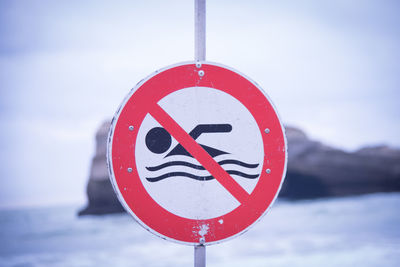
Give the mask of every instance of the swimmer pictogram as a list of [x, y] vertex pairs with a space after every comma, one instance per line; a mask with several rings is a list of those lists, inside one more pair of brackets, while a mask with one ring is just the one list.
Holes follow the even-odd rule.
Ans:
[[[145, 141], [148, 149], [155, 154], [162, 154], [166, 152], [170, 149], [172, 142], [171, 135], [162, 127], [154, 127], [147, 133]], [[232, 131], [232, 124], [199, 124], [188, 134], [195, 140], [203, 134], [208, 133], [228, 133]], [[146, 177], [146, 180], [150, 182], [155, 182], [163, 180], [167, 178], [175, 177], [179, 176], [194, 179], [200, 181], [207, 181], [215, 179], [212, 175], [197, 175], [189, 172], [179, 171], [175, 171], [173, 172], [168, 172], [155, 177]], [[168, 161], [159, 165], [146, 167], [147, 170], [152, 172], [164, 169], [169, 167], [180, 166], [187, 167], [196, 170], [206, 170], [203, 166], [184, 161]], [[194, 157], [179, 143], [167, 153], [163, 158], [168, 158], [174, 156], [181, 156]], [[250, 164], [234, 159], [226, 159], [217, 162], [220, 166], [227, 165], [234, 165], [252, 169], [257, 168], [259, 164]], [[198, 144], [213, 158], [230, 153], [202, 144]], [[259, 174], [249, 174], [233, 169], [226, 169], [225, 171], [229, 174], [238, 176], [249, 179], [255, 179], [259, 177]]]

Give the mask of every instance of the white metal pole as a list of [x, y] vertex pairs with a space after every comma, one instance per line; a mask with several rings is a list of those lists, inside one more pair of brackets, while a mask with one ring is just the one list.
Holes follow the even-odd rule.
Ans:
[[[206, 57], [206, 0], [195, 0], [195, 61], [205, 61]], [[206, 247], [202, 244], [194, 246], [194, 267], [206, 267]]]
[[205, 267], [206, 265], [206, 247], [203, 245], [198, 245], [194, 247], [194, 267]]
[[195, 60], [198, 61], [205, 61], [206, 57], [206, 0], [195, 0]]

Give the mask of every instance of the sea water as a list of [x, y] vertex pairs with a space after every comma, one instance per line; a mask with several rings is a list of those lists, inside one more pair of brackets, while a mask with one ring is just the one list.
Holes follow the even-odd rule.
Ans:
[[[207, 266], [263, 266], [267, 267], [280, 266], [322, 266], [326, 267], [333, 266], [400, 266], [400, 193], [376, 194], [353, 197], [293, 202], [278, 200], [268, 214], [248, 231], [242, 235], [229, 241], [207, 247]], [[0, 210], [0, 266], [164, 266], [193, 266], [193, 247], [178, 244], [162, 240], [139, 226], [128, 214], [76, 217], [78, 206], [60, 206], [58, 207], [6, 209]]]

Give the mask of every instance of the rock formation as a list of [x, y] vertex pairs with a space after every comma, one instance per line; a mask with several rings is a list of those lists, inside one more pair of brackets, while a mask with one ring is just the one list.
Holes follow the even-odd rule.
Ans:
[[382, 146], [364, 148], [352, 153], [333, 148], [309, 139], [301, 130], [290, 127], [286, 127], [286, 134], [288, 141], [288, 164], [287, 175], [280, 196], [293, 199], [310, 198], [332, 196], [341, 196], [379, 192], [387, 192], [400, 191], [400, 150]]
[[[288, 165], [287, 174], [279, 197], [284, 197], [290, 199], [300, 199], [324, 197], [344, 196], [377, 192], [387, 192], [400, 191], [400, 150], [384, 146], [367, 147], [352, 153], [333, 148], [309, 139], [304, 132], [296, 128], [286, 126], [286, 134], [288, 142]], [[96, 135], [96, 153], [92, 161], [90, 175], [87, 187], [88, 205], [78, 215], [115, 213], [124, 211], [115, 194], [109, 180], [106, 162], [106, 149], [107, 137], [110, 121], [102, 123]]]
[[108, 131], [110, 126], [110, 121], [106, 121], [101, 125], [96, 134], [96, 147], [95, 156], [93, 157], [90, 171], [90, 175], [86, 190], [88, 201], [88, 205], [77, 214], [79, 215], [87, 215], [91, 214], [96, 215], [124, 212], [124, 210], [116, 196], [109, 179], [106, 160], [107, 142]]

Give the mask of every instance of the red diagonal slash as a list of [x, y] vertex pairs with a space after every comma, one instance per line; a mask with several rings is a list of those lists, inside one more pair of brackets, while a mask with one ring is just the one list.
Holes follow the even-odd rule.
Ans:
[[169, 114], [162, 109], [163, 108], [156, 103], [149, 112], [185, 149], [230, 193], [234, 197], [242, 204], [249, 198], [249, 194], [205, 151], [173, 118], [169, 116]]

